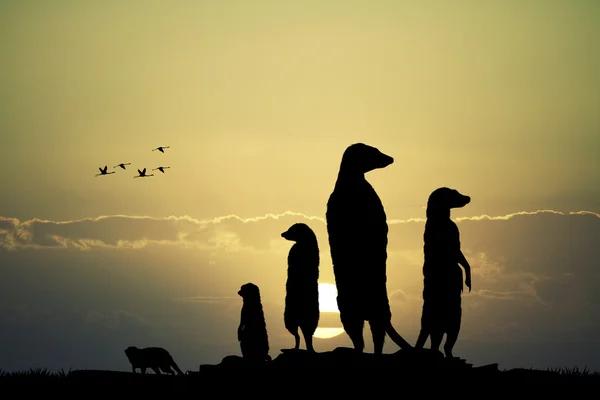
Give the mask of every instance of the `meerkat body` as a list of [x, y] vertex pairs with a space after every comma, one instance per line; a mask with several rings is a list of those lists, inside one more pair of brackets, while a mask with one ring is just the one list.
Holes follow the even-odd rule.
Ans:
[[288, 275], [286, 285], [286, 292], [284, 318], [285, 328], [295, 337], [295, 349], [299, 349], [300, 339], [298, 328], [302, 331], [308, 351], [314, 352], [312, 340], [315, 331], [318, 325], [320, 315], [319, 306], [318, 282], [319, 274], [319, 250], [316, 236], [310, 227], [303, 223], [298, 223], [291, 226], [287, 231], [282, 233], [282, 237], [295, 243], [289, 251], [288, 260]]
[[451, 208], [461, 208], [470, 203], [470, 197], [463, 195], [456, 190], [444, 187], [433, 190], [429, 197], [427, 207], [427, 217], [424, 234], [424, 258], [423, 273], [424, 277], [423, 304], [421, 323], [421, 330], [415, 347], [422, 348], [430, 335], [431, 341], [431, 349], [438, 351], [444, 334], [446, 334], [446, 342], [444, 346], [444, 351], [447, 357], [453, 357], [452, 350], [459, 334], [462, 316], [461, 295], [463, 288], [463, 276], [460, 264], [465, 269], [467, 286], [471, 291], [471, 275], [470, 266], [461, 250], [459, 229], [455, 222], [450, 219]]
[[268, 336], [264, 314], [262, 306], [259, 287], [252, 283], [243, 284], [237, 293], [243, 298], [243, 303], [241, 311], [240, 323], [237, 332], [243, 358], [248, 360], [261, 362], [270, 360]]
[[160, 375], [161, 371], [168, 374], [174, 374], [173, 368], [178, 374], [183, 375], [183, 372], [181, 371], [168, 351], [163, 348], [159, 347], [138, 348], [134, 346], [130, 346], [124, 351], [127, 357], [132, 366], [132, 369], [135, 374], [137, 368], [139, 368], [141, 373], [145, 375], [147, 368], [152, 369], [155, 373]]
[[369, 171], [384, 168], [393, 163], [394, 159], [373, 147], [362, 143], [355, 143], [347, 148], [343, 155], [334, 189], [327, 202], [326, 221], [331, 255], [338, 293], [337, 302], [343, 327], [353, 343], [355, 349], [362, 352], [364, 348], [363, 328], [365, 321], [369, 321], [376, 354], [382, 354], [386, 332], [400, 348], [411, 348], [410, 344], [396, 332], [391, 323], [391, 313], [387, 291], [386, 264], [387, 260], [388, 228], [385, 210], [381, 200], [374, 189], [364, 176]]

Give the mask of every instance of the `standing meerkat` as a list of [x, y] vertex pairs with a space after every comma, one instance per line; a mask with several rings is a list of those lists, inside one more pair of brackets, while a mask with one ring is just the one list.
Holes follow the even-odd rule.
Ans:
[[326, 220], [330, 249], [338, 293], [337, 300], [342, 325], [352, 341], [355, 349], [361, 352], [364, 350], [363, 328], [365, 320], [369, 322], [373, 339], [375, 354], [382, 354], [386, 333], [401, 349], [413, 347], [395, 331], [391, 323], [391, 313], [387, 291], [386, 264], [387, 260], [388, 228], [386, 214], [382, 203], [376, 192], [364, 176], [369, 171], [384, 168], [393, 163], [394, 159], [373, 147], [362, 143], [355, 143], [344, 151], [336, 182], [327, 204]]
[[454, 189], [442, 187], [433, 191], [428, 198], [424, 236], [424, 258], [423, 273], [424, 277], [423, 306], [421, 322], [421, 330], [415, 348], [422, 348], [430, 335], [431, 341], [431, 349], [435, 351], [439, 350], [444, 333], [447, 335], [444, 350], [446, 357], [453, 358], [452, 351], [459, 334], [462, 316], [461, 295], [463, 288], [461, 264], [465, 270], [465, 284], [471, 291], [471, 268], [461, 250], [459, 228], [450, 218], [451, 208], [461, 208], [470, 203], [471, 198], [462, 194]]
[[300, 342], [299, 327], [304, 337], [308, 352], [314, 352], [312, 339], [320, 318], [318, 286], [320, 256], [317, 238], [313, 230], [307, 225], [303, 223], [296, 223], [280, 235], [287, 240], [296, 242], [289, 251], [285, 301], [284, 322], [286, 329], [295, 337], [295, 350], [299, 349]]
[[270, 361], [268, 336], [265, 319], [258, 286], [252, 283], [243, 284], [237, 294], [242, 297], [243, 301], [241, 312], [240, 322], [237, 333], [243, 358], [248, 360], [257, 362]]

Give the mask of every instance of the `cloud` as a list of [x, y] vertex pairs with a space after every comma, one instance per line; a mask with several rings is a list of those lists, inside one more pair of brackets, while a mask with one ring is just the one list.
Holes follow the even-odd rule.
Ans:
[[224, 303], [234, 301], [239, 299], [235, 297], [221, 296], [190, 296], [192, 297], [176, 298], [172, 300], [178, 302], [191, 303]]
[[244, 218], [234, 215], [223, 216], [207, 220], [200, 220], [187, 216], [172, 216], [160, 218], [147, 216], [136, 216], [116, 215], [65, 221], [54, 221], [35, 219], [20, 221], [14, 218], [0, 217], [0, 230], [3, 234], [6, 242], [5, 249], [12, 250], [19, 248], [75, 247], [84, 250], [94, 247], [115, 248], [141, 248], [150, 244], [165, 244], [185, 246], [199, 246], [203, 248], [235, 248], [239, 234], [245, 234], [244, 245], [249, 244], [260, 250], [261, 244], [252, 242], [252, 229], [244, 229], [251, 226], [255, 227], [258, 222], [266, 223], [283, 219], [299, 219], [323, 222], [321, 218], [288, 211], [280, 214], [268, 214], [258, 217]]
[[391, 304], [394, 305], [407, 302], [421, 302], [421, 296], [416, 293], [407, 294], [403, 289], [396, 289], [388, 292], [388, 296]]
[[9, 218], [1, 216], [0, 217], [0, 230], [12, 230], [19, 222], [20, 221], [14, 218]]
[[[50, 247], [65, 248], [74, 247], [84, 251], [94, 247], [139, 249], [151, 244], [177, 245], [182, 247], [219, 248], [231, 251], [237, 251], [250, 248], [259, 251], [269, 250], [274, 240], [279, 240], [280, 231], [286, 227], [282, 222], [286, 221], [290, 225], [297, 221], [303, 221], [310, 224], [317, 233], [321, 243], [327, 243], [324, 218], [287, 211], [279, 214], [267, 214], [262, 216], [243, 218], [236, 215], [229, 215], [207, 220], [200, 220], [187, 216], [175, 216], [161, 217], [115, 215], [67, 221], [54, 221], [35, 219], [24, 221], [7, 217], [0, 217], [0, 243], [5, 250], [14, 250], [20, 248], [43, 248]], [[495, 217], [486, 215], [456, 218], [457, 223], [464, 224], [477, 221], [506, 221], [525, 216], [544, 216], [549, 215], [586, 217], [589, 222], [594, 217], [600, 220], [600, 214], [588, 211], [582, 211], [567, 213], [549, 210], [540, 210], [532, 212], [521, 212]], [[414, 218], [405, 220], [389, 219], [391, 242], [394, 235], [404, 234], [405, 230], [424, 223], [425, 219]], [[266, 239], [267, 235], [255, 235], [258, 229], [271, 233], [271, 239]], [[411, 242], [415, 243], [414, 239], [422, 240], [420, 236], [414, 236]]]
[[34, 301], [34, 299], [30, 299], [28, 303], [14, 304], [10, 304], [6, 302], [0, 303], [0, 320], [4, 325], [13, 326], [19, 325], [28, 321], [37, 324], [41, 324], [50, 323], [54, 324], [61, 323], [67, 323], [72, 325], [72, 327], [79, 325], [86, 325], [114, 329], [121, 328], [129, 324], [138, 325], [146, 325], [145, 319], [140, 315], [136, 313], [122, 309], [114, 310], [82, 309], [76, 309], [66, 310], [66, 309]]
[[513, 300], [528, 299], [533, 297], [537, 299], [536, 293], [529, 291], [525, 290], [521, 291], [516, 291], [502, 292], [484, 289], [472, 292], [472, 295], [487, 299], [502, 300]]
[[[115, 348], [113, 356], [122, 359], [121, 347], [133, 343], [153, 345], [161, 343], [183, 357], [182, 363], [197, 367], [197, 362], [217, 362], [226, 354], [237, 354], [239, 346], [235, 337], [241, 301], [237, 293], [241, 284], [251, 281], [259, 285], [273, 349], [289, 347], [291, 338], [283, 325], [287, 253], [292, 244], [279, 236], [293, 223], [306, 222], [316, 231], [321, 250], [320, 281], [334, 283], [325, 225], [321, 218], [288, 212], [247, 218], [231, 215], [202, 221], [189, 217], [144, 217], [108, 216], [71, 221], [18, 220], [6, 217], [0, 218], [1, 241], [4, 251], [0, 252], [0, 324], [6, 327], [0, 351], [7, 352], [18, 343], [18, 335], [30, 337], [28, 344], [62, 342], [61, 331], [81, 347], [86, 343], [103, 350], [93, 354], [98, 363], [110, 363], [103, 353]], [[472, 343], [534, 343], [540, 340], [565, 343], [570, 340], [600, 342], [597, 331], [600, 321], [600, 215], [592, 212], [561, 212], [543, 210], [534, 212], [520, 212], [502, 216], [478, 216], [456, 219], [464, 252], [472, 267], [473, 291], [463, 293], [463, 327], [456, 351], [467, 352], [479, 347]], [[422, 302], [423, 219], [389, 220], [388, 289], [394, 325], [412, 343], [419, 331]], [[319, 342], [322, 349], [351, 345], [345, 334], [335, 339]], [[54, 361], [87, 363], [89, 359], [72, 351]], [[38, 331], [54, 332], [44, 340], [25, 330], [34, 325]], [[328, 326], [339, 322], [335, 315]], [[15, 365], [21, 362], [15, 354]]]
[[87, 310], [85, 311], [75, 311], [72, 317], [73, 319], [85, 324], [100, 326], [111, 329], [118, 329], [130, 324], [137, 325], [146, 325], [146, 322], [143, 317], [138, 314], [124, 310], [116, 310], [111, 312], [105, 313], [94, 310]]
[[[496, 300], [525, 299], [542, 304], [551, 304], [558, 295], [558, 291], [549, 289], [553, 284], [563, 288], [568, 280], [565, 274], [571, 274], [572, 291], [579, 293], [589, 301], [600, 300], [589, 280], [596, 277], [596, 268], [589, 260], [599, 260], [600, 214], [588, 211], [566, 213], [550, 210], [539, 210], [531, 212], [524, 211], [501, 216], [484, 215], [456, 218], [461, 234], [463, 250], [473, 267], [473, 291], [469, 296]], [[207, 266], [223, 263], [248, 263], [247, 253], [284, 257], [291, 243], [281, 239], [280, 234], [295, 222], [306, 222], [314, 229], [319, 241], [321, 253], [321, 271], [327, 271], [331, 268], [325, 223], [322, 218], [288, 211], [283, 213], [246, 218], [230, 215], [204, 220], [183, 216], [156, 217], [115, 215], [68, 221], [51, 221], [36, 219], [24, 221], [6, 217], [0, 217], [1, 236], [0, 243], [4, 249], [12, 252], [32, 248], [76, 248], [81, 250], [104, 249], [139, 250], [152, 246], [168, 246], [175, 248], [201, 250]], [[420, 298], [421, 280], [423, 218], [403, 220], [390, 220], [388, 273], [390, 297], [402, 302], [409, 296]], [[197, 302], [211, 302], [224, 301], [227, 297], [190, 296], [177, 301]], [[286, 269], [278, 267], [272, 270], [276, 277], [283, 276]], [[333, 278], [332, 273], [324, 272], [323, 277]], [[252, 280], [250, 271], [245, 279]], [[571, 296], [562, 300], [575, 301]]]

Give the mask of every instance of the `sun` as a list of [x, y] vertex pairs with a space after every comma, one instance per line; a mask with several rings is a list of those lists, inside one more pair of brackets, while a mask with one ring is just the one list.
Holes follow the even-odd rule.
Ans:
[[325, 328], [317, 327], [314, 334], [312, 335], [316, 338], [323, 339], [330, 339], [338, 336], [344, 333], [344, 328], [330, 328], [332, 327]]
[[337, 305], [337, 289], [334, 284], [326, 283], [319, 283], [318, 288], [319, 308], [320, 312], [335, 312], [340, 313]]
[[[319, 301], [319, 307], [322, 317], [324, 313], [335, 313], [339, 314], [339, 310], [337, 304], [337, 289], [334, 284], [326, 283], [319, 283], [318, 287]], [[316, 338], [325, 339], [329, 339], [340, 335], [344, 333], [343, 327], [318, 327], [317, 328], [313, 336]], [[320, 318], [320, 324], [324, 319], [326, 318]]]

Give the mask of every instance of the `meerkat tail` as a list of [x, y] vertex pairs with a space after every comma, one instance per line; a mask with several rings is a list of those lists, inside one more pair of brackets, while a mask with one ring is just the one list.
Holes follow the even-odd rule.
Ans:
[[395, 343], [402, 349], [409, 349], [413, 347], [395, 330], [395, 329], [390, 323], [386, 329], [386, 332], [390, 338]]

